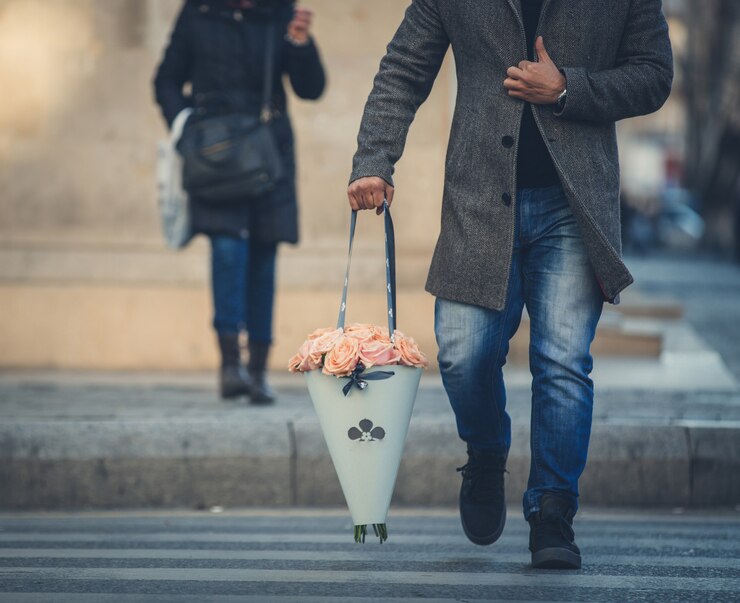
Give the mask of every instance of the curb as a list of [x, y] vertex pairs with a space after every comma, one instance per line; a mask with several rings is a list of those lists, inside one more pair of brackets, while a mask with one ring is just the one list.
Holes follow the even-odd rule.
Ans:
[[[345, 503], [317, 420], [300, 418], [287, 421], [233, 421], [205, 419], [81, 421], [72, 423], [54, 421], [4, 422], [0, 427], [0, 484], [0, 510], [156, 507], [335, 506]], [[600, 422], [593, 425], [588, 464], [580, 483], [582, 504], [634, 507], [703, 507], [732, 506], [740, 503], [740, 424], [731, 421], [717, 422], [682, 422], [671, 425], [637, 425]], [[465, 462], [464, 445], [457, 437], [454, 422], [444, 418], [413, 418], [395, 489], [394, 504], [406, 506], [456, 506], [460, 480], [454, 469]], [[512, 425], [512, 446], [508, 461], [507, 501], [519, 505], [527, 480], [529, 469], [529, 424]]]

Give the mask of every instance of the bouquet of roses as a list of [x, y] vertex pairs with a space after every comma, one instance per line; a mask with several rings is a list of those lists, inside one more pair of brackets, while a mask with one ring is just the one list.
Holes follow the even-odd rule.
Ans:
[[413, 339], [395, 329], [392, 342], [387, 328], [368, 324], [355, 323], [345, 328], [320, 328], [309, 334], [297, 353], [289, 360], [289, 371], [294, 372], [302, 372], [321, 369], [324, 374], [340, 377], [351, 376], [359, 368], [363, 370], [376, 366], [399, 365], [423, 368], [428, 367], [428, 361]]
[[393, 228], [389, 210], [385, 203], [386, 255], [386, 280], [388, 315], [388, 328], [358, 323], [345, 327], [346, 301], [356, 217], [356, 212], [352, 213], [348, 262], [338, 320], [336, 328], [320, 328], [309, 334], [297, 353], [289, 360], [289, 371], [304, 374], [315, 410], [355, 526], [355, 542], [364, 542], [368, 524], [372, 526], [381, 543], [387, 539], [386, 518], [389, 507], [422, 370], [429, 363], [414, 340], [396, 329], [395, 262]]

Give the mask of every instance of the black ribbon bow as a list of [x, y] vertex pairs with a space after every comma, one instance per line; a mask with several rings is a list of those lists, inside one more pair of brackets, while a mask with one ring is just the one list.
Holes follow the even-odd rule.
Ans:
[[393, 371], [380, 371], [364, 374], [365, 368], [360, 362], [358, 364], [351, 374], [340, 378], [349, 379], [349, 382], [345, 384], [342, 390], [345, 397], [348, 395], [353, 386], [355, 386], [359, 389], [362, 390], [366, 389], [368, 385], [367, 381], [388, 379], [395, 374]]

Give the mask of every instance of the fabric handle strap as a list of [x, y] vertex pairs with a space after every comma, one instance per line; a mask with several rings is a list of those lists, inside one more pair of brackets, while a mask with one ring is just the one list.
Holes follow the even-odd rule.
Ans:
[[[394, 341], [394, 334], [397, 322], [396, 297], [395, 237], [392, 219], [387, 201], [384, 200], [383, 206], [385, 233], [385, 264], [387, 308], [388, 328], [391, 341]], [[357, 211], [353, 210], [351, 216], [348, 258], [337, 324], [337, 328], [344, 328], [345, 324], [348, 286], [357, 216]]]
[[170, 143], [173, 148], [176, 146], [180, 139], [187, 121], [193, 112], [193, 107], [186, 107], [179, 112], [173, 122], [170, 131]]

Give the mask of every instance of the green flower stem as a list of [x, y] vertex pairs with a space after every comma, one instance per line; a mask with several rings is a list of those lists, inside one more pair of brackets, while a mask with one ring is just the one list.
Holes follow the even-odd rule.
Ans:
[[[381, 524], [371, 524], [376, 537], [378, 537], [381, 544], [388, 539], [387, 526], [384, 522]], [[356, 543], [364, 543], [367, 533], [367, 525], [365, 524], [354, 526], [354, 539]]]

